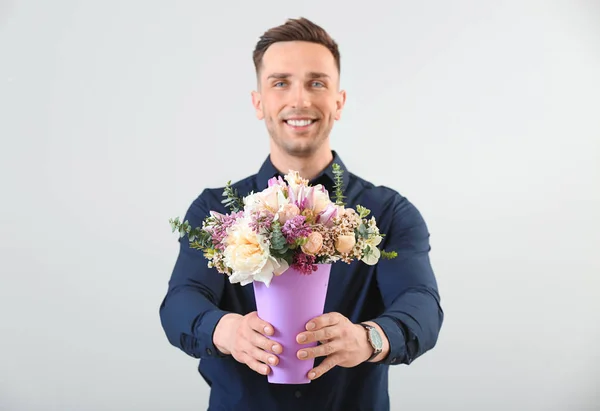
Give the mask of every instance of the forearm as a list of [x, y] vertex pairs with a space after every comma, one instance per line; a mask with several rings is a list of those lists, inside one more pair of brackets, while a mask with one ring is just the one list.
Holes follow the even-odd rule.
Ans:
[[393, 215], [390, 225], [382, 229], [387, 235], [381, 245], [385, 249], [397, 251], [397, 257], [390, 260], [380, 260], [377, 265], [377, 284], [385, 307], [382, 313], [372, 320], [381, 327], [389, 344], [389, 353], [382, 361], [387, 364], [409, 364], [421, 355], [435, 346], [442, 324], [444, 315], [441, 306], [437, 283], [429, 257], [429, 253], [431, 249], [429, 241], [430, 235], [426, 224], [420, 213], [406, 198], [396, 195], [384, 208]]
[[[169, 342], [191, 356], [198, 358], [220, 354], [213, 343], [213, 334], [217, 323], [228, 312], [221, 310], [219, 306], [226, 279], [225, 275], [217, 273], [215, 269], [208, 267], [207, 261], [199, 250], [190, 248], [187, 236], [179, 239], [180, 249], [169, 283], [168, 291], [160, 306], [160, 315], [161, 323]], [[201, 227], [203, 219], [209, 214], [208, 208], [200, 196], [190, 207], [184, 218], [193, 227]]]
[[162, 325], [169, 342], [191, 356], [198, 358], [216, 354], [216, 348], [213, 343], [213, 332], [218, 322], [227, 312], [222, 310], [211, 301], [198, 287], [187, 285], [182, 285], [170, 289], [160, 307], [160, 317]]
[[443, 319], [443, 314], [436, 291], [427, 289], [414, 289], [406, 292], [400, 296], [379, 316], [371, 321], [378, 324], [384, 335], [384, 340], [389, 348], [389, 352], [385, 355], [381, 354], [374, 361], [390, 364], [409, 364], [417, 358], [434, 347], [437, 341]]

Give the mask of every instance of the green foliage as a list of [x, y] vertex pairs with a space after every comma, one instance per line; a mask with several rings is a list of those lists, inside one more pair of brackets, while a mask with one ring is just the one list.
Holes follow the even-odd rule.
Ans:
[[334, 186], [335, 204], [339, 206], [346, 206], [344, 201], [345, 197], [343, 194], [343, 178], [342, 180], [343, 171], [337, 162], [332, 165], [335, 183]]
[[308, 238], [304, 237], [300, 237], [295, 240], [295, 241], [292, 248], [296, 248], [300, 247], [304, 245], [308, 242]]
[[183, 224], [178, 216], [174, 219], [170, 219], [169, 222], [172, 228], [172, 232], [178, 231], [181, 238], [187, 235], [190, 242], [190, 247], [197, 249], [206, 250], [212, 247], [211, 235], [206, 231], [199, 228], [192, 228], [187, 219]]
[[271, 245], [271, 249], [275, 251], [279, 251], [287, 249], [287, 242], [281, 231], [281, 224], [277, 221], [272, 223], [271, 229], [272, 227]]
[[222, 195], [225, 199], [220, 202], [227, 207], [233, 212], [237, 212], [243, 209], [244, 205], [243, 200], [240, 196], [237, 190], [231, 186], [231, 181], [228, 181]]
[[274, 221], [271, 226], [272, 232], [270, 250], [271, 254], [276, 257], [281, 258], [291, 265], [293, 261], [293, 257], [295, 252], [296, 244], [289, 245], [281, 230], [281, 225], [278, 221]]
[[369, 236], [368, 230], [365, 224], [363, 223], [361, 223], [358, 228], [357, 231], [358, 235], [362, 237], [363, 238], [368, 238]]
[[371, 211], [365, 207], [360, 205], [357, 205], [356, 207], [356, 211], [357, 211], [361, 219], [365, 218], [369, 215]]
[[381, 258], [384, 259], [392, 259], [397, 257], [398, 256], [397, 252], [394, 251], [388, 252], [384, 250], [382, 250], [381, 253]]
[[291, 266], [293, 263], [294, 255], [297, 251], [294, 250], [290, 248], [286, 248], [286, 250], [284, 253], [280, 254], [280, 257], [284, 260]]

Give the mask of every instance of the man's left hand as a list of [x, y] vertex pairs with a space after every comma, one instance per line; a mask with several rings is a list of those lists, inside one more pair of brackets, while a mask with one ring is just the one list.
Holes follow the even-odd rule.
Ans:
[[[332, 312], [324, 314], [313, 319], [306, 324], [307, 331], [298, 334], [297, 343], [304, 344], [321, 342], [321, 346], [302, 348], [297, 353], [298, 358], [304, 360], [323, 356], [327, 356], [320, 365], [312, 369], [308, 374], [309, 379], [314, 380], [330, 370], [336, 365], [347, 368], [353, 367], [366, 361], [373, 354], [373, 349], [367, 338], [366, 329], [360, 325], [352, 323], [349, 319], [337, 312]], [[376, 327], [384, 340], [383, 351], [374, 360], [385, 357], [389, 348], [389, 344], [384, 334], [378, 325], [372, 322], [364, 322]]]

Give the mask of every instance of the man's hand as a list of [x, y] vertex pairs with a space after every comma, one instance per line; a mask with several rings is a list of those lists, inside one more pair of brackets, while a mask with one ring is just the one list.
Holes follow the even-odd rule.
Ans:
[[275, 354], [279, 354], [283, 351], [280, 344], [267, 338], [267, 336], [273, 335], [273, 327], [268, 323], [259, 318], [256, 311], [243, 316], [231, 313], [223, 316], [216, 326], [213, 337], [213, 341], [215, 345], [222, 353], [231, 355], [239, 362], [245, 364], [250, 368], [259, 373], [265, 375], [269, 374], [270, 368], [268, 364], [273, 365], [278, 365], [279, 359]]
[[[313, 380], [319, 377], [337, 365], [348, 368], [353, 367], [366, 361], [373, 354], [373, 349], [368, 341], [365, 328], [352, 322], [340, 313], [332, 312], [317, 317], [307, 323], [306, 327], [308, 331], [298, 334], [297, 343], [304, 344], [320, 341], [321, 345], [315, 347], [305, 348], [298, 351], [297, 355], [299, 359], [308, 359], [323, 356], [327, 356], [320, 365], [312, 369], [308, 374], [309, 379]], [[372, 322], [364, 322], [377, 328], [383, 338], [383, 351], [372, 361], [377, 361], [386, 356], [389, 350], [389, 343], [380, 327]]]

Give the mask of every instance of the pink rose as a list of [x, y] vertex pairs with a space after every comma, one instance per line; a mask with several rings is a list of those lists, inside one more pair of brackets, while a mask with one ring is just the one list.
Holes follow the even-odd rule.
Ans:
[[349, 253], [353, 248], [356, 243], [355, 236], [353, 235], [341, 235], [336, 239], [335, 244], [335, 246], [336, 250], [343, 254]]
[[282, 209], [279, 214], [279, 220], [282, 225], [287, 221], [300, 214], [300, 211], [298, 207], [294, 204], [292, 204], [288, 203], [283, 206]]
[[318, 232], [312, 232], [307, 238], [307, 242], [301, 246], [302, 251], [307, 254], [312, 255], [316, 255], [321, 249], [323, 245], [323, 239], [322, 235]]

